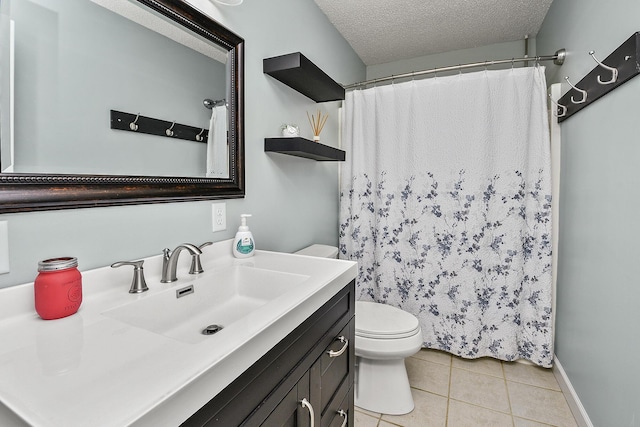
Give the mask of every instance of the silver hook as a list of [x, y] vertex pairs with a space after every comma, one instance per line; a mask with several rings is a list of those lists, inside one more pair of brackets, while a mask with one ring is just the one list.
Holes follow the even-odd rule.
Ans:
[[610, 67], [604, 64], [598, 60], [595, 56], [595, 50], [594, 52], [593, 50], [588, 52], [597, 63], [599, 65], [612, 73], [612, 77], [610, 80], [606, 81], [602, 81], [600, 75], [597, 76], [597, 80], [599, 84], [605, 85], [613, 83], [617, 81], [618, 75], [618, 71], [616, 68]]
[[171, 127], [165, 130], [166, 135], [170, 137], [174, 135], [173, 129], [175, 125], [175, 121], [174, 120], [171, 126]]
[[198, 142], [202, 142], [204, 138], [203, 138], [202, 134], [203, 134], [205, 129], [203, 127], [201, 131], [198, 135], [197, 134], [195, 138]]
[[586, 102], [587, 96], [587, 92], [588, 91], [582, 90], [576, 87], [570, 82], [569, 77], [565, 77], [565, 79], [570, 86], [575, 90], [581, 93], [582, 95], [582, 99], [578, 101], [577, 102], [574, 98], [572, 94], [571, 99], [571, 101], [575, 104], [580, 104]]
[[138, 129], [137, 121], [138, 121], [140, 115], [139, 112], [136, 116], [135, 120], [129, 124], [130, 129], [133, 131], [137, 131]]
[[[552, 98], [551, 94], [548, 94], [549, 97], [552, 103], [557, 107], [556, 111], [554, 115], [559, 118], [565, 116], [567, 111], [567, 107], [558, 103]], [[560, 109], [560, 111], [557, 110]]]

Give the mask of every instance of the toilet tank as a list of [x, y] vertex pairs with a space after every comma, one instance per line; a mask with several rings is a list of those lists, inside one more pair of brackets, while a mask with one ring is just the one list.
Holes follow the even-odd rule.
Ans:
[[333, 246], [320, 244], [313, 244], [294, 253], [296, 254], [310, 256], [329, 258], [337, 258], [338, 254], [338, 248]]

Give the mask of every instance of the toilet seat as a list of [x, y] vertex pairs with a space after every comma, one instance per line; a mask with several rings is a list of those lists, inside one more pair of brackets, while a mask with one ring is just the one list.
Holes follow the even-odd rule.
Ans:
[[356, 336], [375, 339], [398, 339], [411, 337], [420, 332], [420, 327], [418, 319], [411, 314], [392, 306], [373, 302], [356, 301], [356, 323], [355, 328]]

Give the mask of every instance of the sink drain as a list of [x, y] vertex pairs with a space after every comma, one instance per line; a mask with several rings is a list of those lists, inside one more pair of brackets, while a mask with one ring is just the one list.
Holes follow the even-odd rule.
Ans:
[[202, 334], [207, 335], [212, 335], [218, 332], [223, 329], [223, 326], [221, 325], [213, 324], [206, 327], [202, 330]]

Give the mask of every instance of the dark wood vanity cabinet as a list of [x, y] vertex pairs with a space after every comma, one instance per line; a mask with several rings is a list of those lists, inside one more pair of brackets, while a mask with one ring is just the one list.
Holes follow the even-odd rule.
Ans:
[[355, 309], [354, 288], [356, 282], [352, 281], [227, 387], [181, 425], [186, 427], [197, 426], [252, 427], [311, 426], [311, 412], [306, 404], [301, 403], [304, 399], [312, 408], [315, 427], [353, 427], [353, 393], [355, 356], [354, 345], [355, 324], [354, 319]]

